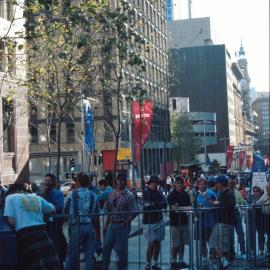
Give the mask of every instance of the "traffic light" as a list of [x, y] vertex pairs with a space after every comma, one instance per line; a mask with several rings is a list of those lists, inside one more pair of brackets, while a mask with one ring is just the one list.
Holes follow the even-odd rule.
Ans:
[[95, 154], [93, 157], [93, 162], [94, 166], [97, 166], [97, 156]]
[[103, 157], [104, 156], [100, 155], [98, 157], [98, 164], [101, 165], [103, 164]]
[[71, 158], [69, 162], [69, 166], [70, 168], [74, 168], [75, 166], [75, 162], [74, 158]]

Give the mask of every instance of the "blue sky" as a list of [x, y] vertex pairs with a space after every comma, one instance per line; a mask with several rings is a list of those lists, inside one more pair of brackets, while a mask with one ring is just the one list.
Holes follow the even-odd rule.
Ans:
[[[249, 72], [251, 79], [251, 87], [255, 87], [256, 91], [269, 91], [269, 0], [192, 0], [192, 17], [210, 17], [213, 32], [218, 44], [225, 43], [232, 56], [234, 56], [236, 51], [238, 52], [242, 39], [249, 65]], [[175, 19], [186, 19], [188, 16], [188, 8], [187, 6], [188, 0], [174, 0], [174, 13]]]

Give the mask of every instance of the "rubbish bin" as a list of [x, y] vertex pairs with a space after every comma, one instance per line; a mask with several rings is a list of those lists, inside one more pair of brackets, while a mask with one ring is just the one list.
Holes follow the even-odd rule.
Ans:
[[17, 258], [16, 239], [16, 235], [14, 231], [8, 226], [4, 218], [3, 217], [3, 213], [0, 209], [0, 269], [15, 269], [15, 267], [17, 263]]

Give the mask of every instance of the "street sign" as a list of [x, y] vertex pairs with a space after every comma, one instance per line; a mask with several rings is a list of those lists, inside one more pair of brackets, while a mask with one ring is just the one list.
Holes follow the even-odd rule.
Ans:
[[130, 160], [131, 158], [131, 149], [129, 148], [121, 148], [118, 150], [117, 159], [118, 161], [125, 160]]

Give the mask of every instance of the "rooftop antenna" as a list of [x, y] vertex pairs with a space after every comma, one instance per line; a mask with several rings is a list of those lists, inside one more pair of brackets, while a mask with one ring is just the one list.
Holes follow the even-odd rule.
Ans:
[[189, 19], [193, 18], [192, 17], [192, 0], [188, 0], [188, 11]]

